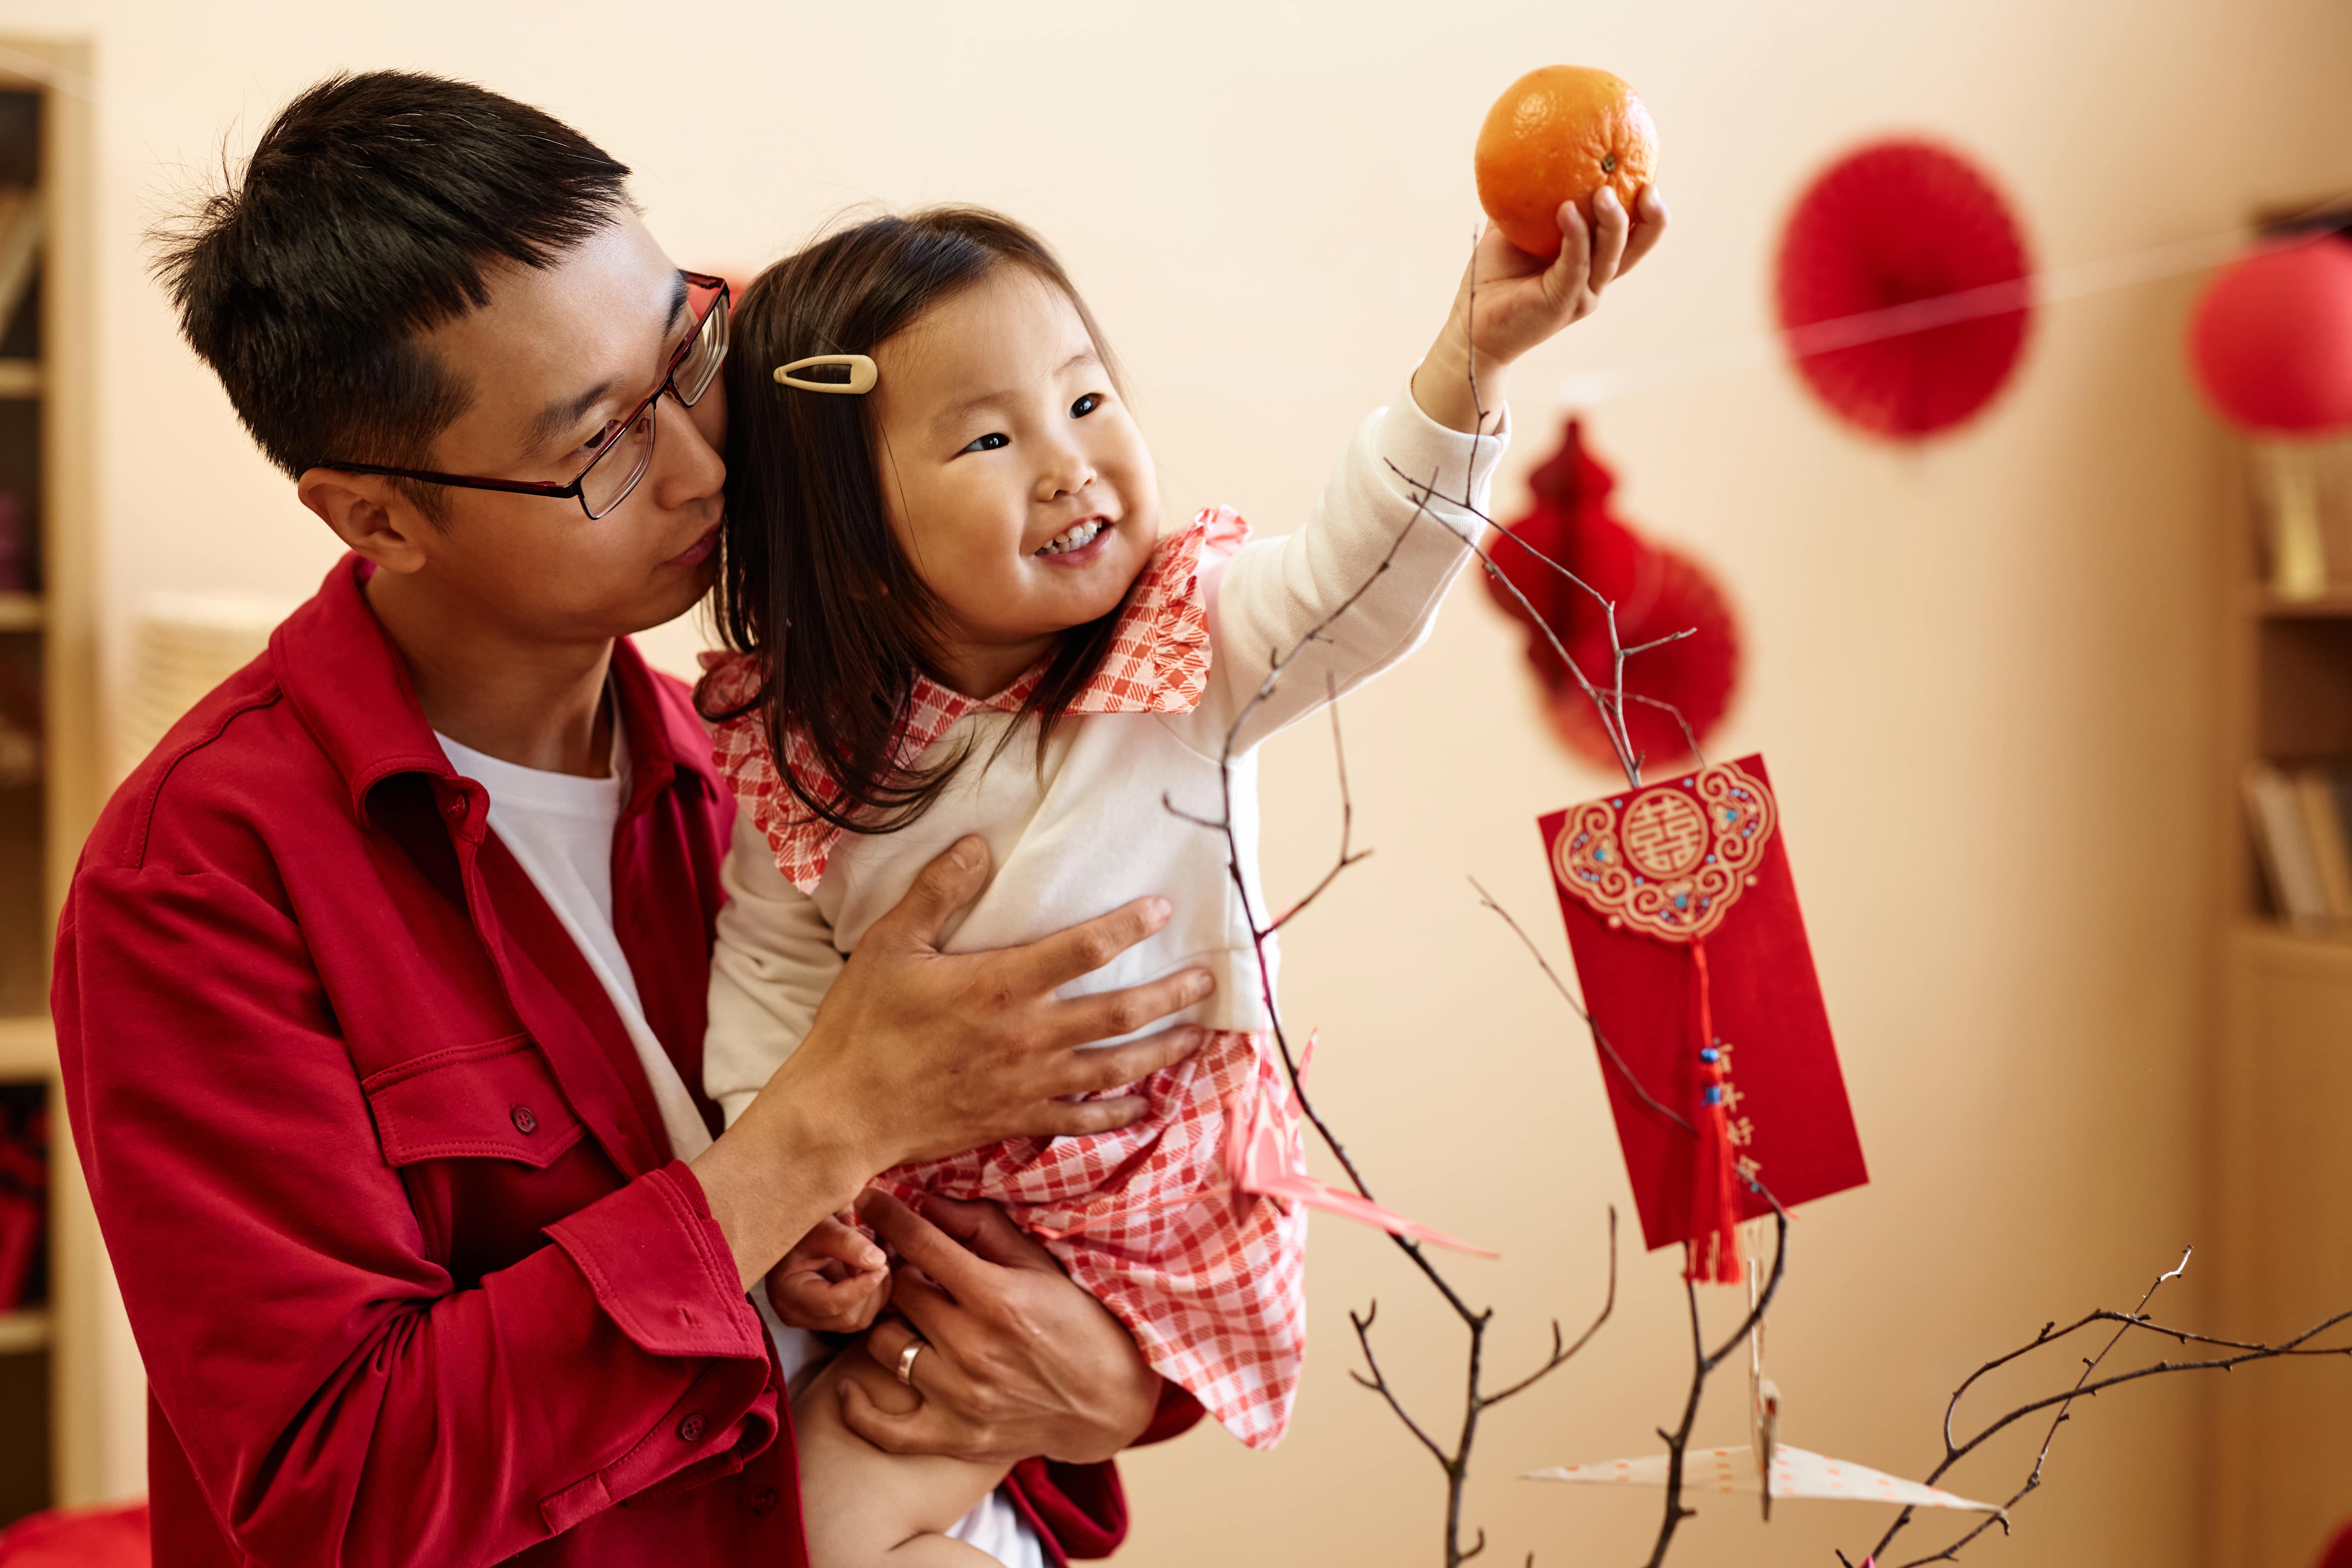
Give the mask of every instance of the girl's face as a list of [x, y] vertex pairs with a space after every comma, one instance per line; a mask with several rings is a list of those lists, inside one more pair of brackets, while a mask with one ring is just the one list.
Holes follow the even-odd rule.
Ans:
[[1001, 265], [981, 282], [938, 305], [876, 348], [877, 460], [890, 525], [909, 563], [945, 612], [940, 677], [968, 696], [992, 696], [1045, 654], [1057, 634], [1112, 612], [1148, 561], [1159, 527], [1156, 474], [1149, 452], [1074, 306], [1057, 289], [1016, 265]]

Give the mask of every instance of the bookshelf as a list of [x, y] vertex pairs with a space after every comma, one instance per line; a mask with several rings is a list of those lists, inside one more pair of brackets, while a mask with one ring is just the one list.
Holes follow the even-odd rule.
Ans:
[[[79, 42], [0, 37], [0, 1523], [52, 1503], [91, 1500], [100, 1494], [99, 1326], [103, 1317], [103, 1255], [66, 1132], [53, 1031], [46, 1010], [50, 934], [68, 877], [100, 796], [95, 704], [92, 247], [93, 137], [89, 48]], [[7, 1258], [11, 1199], [18, 1256]]]
[[[2289, 918], [2250, 815], [2248, 776], [2265, 765], [2284, 777], [2352, 767], [2352, 493], [2332, 489], [2324, 527], [2329, 577], [2317, 590], [2284, 595], [2273, 585], [2266, 468], [2278, 454], [2235, 441], [2226, 450], [2219, 569], [2222, 651], [2217, 1009], [2210, 1061], [2211, 1206], [2207, 1226], [2216, 1323], [2223, 1334], [2280, 1339], [2352, 1304], [2352, 921]], [[2352, 1511], [2352, 1365], [2323, 1361], [2252, 1369], [2215, 1381], [2210, 1439], [2215, 1488], [2208, 1562], [2228, 1568], [2309, 1563]], [[2302, 455], [2331, 466], [2352, 457], [2352, 440]]]

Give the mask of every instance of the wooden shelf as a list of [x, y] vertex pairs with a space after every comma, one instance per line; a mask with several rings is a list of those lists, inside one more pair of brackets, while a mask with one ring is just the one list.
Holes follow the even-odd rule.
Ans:
[[47, 1310], [36, 1309], [0, 1314], [0, 1355], [20, 1354], [47, 1349], [52, 1339], [52, 1320]]
[[[51, 931], [82, 841], [106, 793], [99, 750], [95, 609], [98, 421], [95, 391], [98, 258], [94, 199], [99, 187], [94, 53], [87, 43], [11, 33], [0, 40], [0, 87], [37, 97], [31, 183], [40, 198], [38, 354], [0, 358], [0, 412], [35, 449], [15, 459], [26, 472], [12, 482], [34, 503], [19, 515], [42, 577], [40, 595], [0, 595], [0, 641], [12, 663], [37, 671], [38, 710], [17, 700], [11, 716], [39, 714], [42, 770], [37, 815], [15, 806], [0, 826], [40, 837], [32, 865], [18, 844], [6, 891], [16, 927]], [[36, 1380], [34, 1355], [9, 1356], [0, 1418], [0, 1493], [13, 1504], [79, 1506], [121, 1493], [141, 1474], [140, 1367], [105, 1279], [108, 1261], [55, 1094], [47, 1253], [47, 1299], [39, 1313], [0, 1316], [0, 1334], [42, 1342], [47, 1364]], [[44, 1016], [46, 963], [36, 951], [26, 965], [19, 929], [10, 966], [12, 1016], [0, 1017], [0, 1079], [17, 1085], [57, 1081], [54, 1036]], [[18, 101], [8, 143], [23, 183], [26, 135]], [[47, 1446], [40, 1482], [29, 1485], [19, 1461]]]
[[2263, 619], [2323, 619], [2352, 616], [2352, 586], [2331, 588], [2321, 595], [2312, 598], [2288, 598], [2266, 590], [2257, 592], [2247, 601], [2250, 613]]
[[[2260, 575], [2259, 454], [2241, 445], [2229, 454], [2225, 525], [2216, 596], [2223, 611], [2215, 784], [2220, 871], [2212, 971], [2216, 1003], [2200, 1110], [2207, 1142], [2198, 1265], [2208, 1266], [2212, 1317], [2225, 1332], [2286, 1334], [2352, 1302], [2352, 1256], [2338, 1242], [2352, 1232], [2352, 1142], [2339, 1131], [2344, 1106], [2352, 1105], [2352, 923], [2293, 923], [2272, 915], [2242, 787], [2251, 766], [2342, 768], [2352, 757], [2352, 584], [2333, 584], [2314, 598], [2282, 597]], [[2344, 1458], [2352, 1448], [2352, 1379], [2315, 1361], [2296, 1369], [2305, 1375], [2222, 1380], [2213, 1387], [2212, 1500], [2202, 1562], [2215, 1568], [2261, 1568], [2312, 1561], [2344, 1518]], [[2328, 551], [2336, 552], [2347, 490], [2326, 491]]]
[[56, 1060], [55, 1035], [50, 1019], [41, 1016], [0, 1018], [0, 1083], [47, 1080], [54, 1075]]
[[2282, 962], [2352, 983], [2352, 922], [2297, 924], [2269, 917], [2246, 917], [2237, 922], [2234, 936], [2242, 951], [2268, 959], [2274, 964]]

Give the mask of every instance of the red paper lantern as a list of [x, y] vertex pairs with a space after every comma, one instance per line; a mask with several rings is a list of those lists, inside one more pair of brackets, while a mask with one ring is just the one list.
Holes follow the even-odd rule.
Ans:
[[1779, 321], [1796, 367], [1807, 385], [1833, 413], [1867, 431], [1899, 439], [1920, 437], [1960, 424], [1980, 410], [2011, 377], [2022, 349], [2030, 316], [2029, 261], [2018, 225], [1991, 181], [1961, 155], [1926, 141], [1895, 140], [1866, 146], [1832, 164], [1800, 196], [1782, 238], [1775, 279]]
[[[1627, 731], [1634, 750], [1654, 772], [1689, 757], [1689, 744], [1671, 713], [1630, 699], [1643, 697], [1673, 705], [1702, 742], [1722, 720], [1736, 688], [1739, 658], [1738, 626], [1727, 599], [1704, 567], [1685, 553], [1645, 541], [1609, 510], [1613, 476], [1584, 448], [1578, 421], [1569, 422], [1560, 449], [1530, 477], [1536, 505], [1505, 531], [1563, 565], [1615, 605], [1619, 641], [1625, 647], [1691, 628], [1695, 635], [1633, 657], [1626, 667]], [[1546, 716], [1572, 752], [1598, 765], [1614, 767], [1618, 760], [1591, 703], [1530, 616], [1530, 605], [1591, 681], [1606, 685], [1612, 676], [1608, 616], [1599, 602], [1528, 552], [1505, 540], [1490, 552], [1498, 568], [1528, 605], [1489, 577], [1487, 586], [1499, 606], [1528, 627], [1527, 655], [1543, 686]]]
[[2331, 234], [2269, 245], [2233, 263], [2211, 279], [2194, 310], [2189, 335], [2189, 356], [2204, 392], [2225, 419], [2253, 431], [2300, 436], [2320, 435], [2352, 426], [2352, 244]]

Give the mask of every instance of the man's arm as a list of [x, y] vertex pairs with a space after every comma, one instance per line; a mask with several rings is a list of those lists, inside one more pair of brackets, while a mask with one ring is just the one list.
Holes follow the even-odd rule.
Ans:
[[432, 1254], [400, 1173], [386, 1164], [374, 1121], [296, 921], [251, 889], [218, 873], [84, 868], [59, 932], [53, 998], [74, 1133], [154, 1391], [217, 1520], [257, 1564], [495, 1563], [647, 1487], [722, 1468], [771, 1441], [778, 1421], [763, 1330], [741, 1293], [726, 1242], [685, 1166], [653, 1172], [551, 1226], [554, 1243], [461, 1290]]

